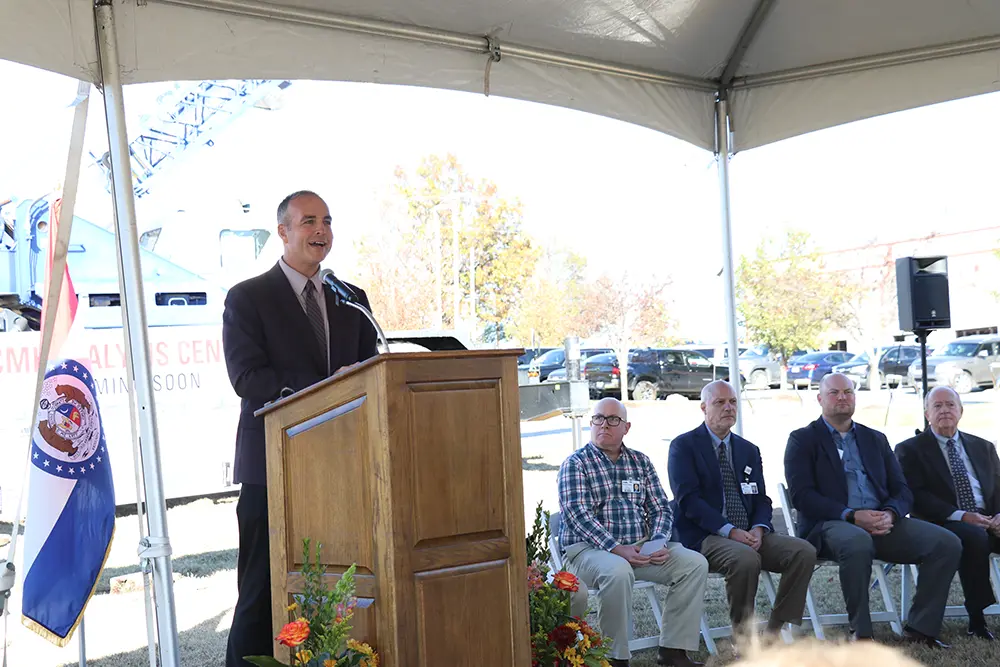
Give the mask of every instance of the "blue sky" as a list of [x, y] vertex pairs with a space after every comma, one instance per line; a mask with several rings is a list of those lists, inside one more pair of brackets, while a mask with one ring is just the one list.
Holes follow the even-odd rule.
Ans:
[[[337, 243], [330, 261], [341, 275], [351, 275], [351, 242], [376, 220], [379, 198], [391, 181], [394, 166], [412, 167], [428, 153], [454, 152], [474, 175], [494, 179], [505, 194], [522, 198], [526, 225], [532, 235], [582, 251], [595, 271], [671, 274], [682, 287], [676, 291], [678, 313], [697, 315], [707, 331], [721, 325], [721, 308], [704, 309], [704, 303], [721, 303], [721, 281], [715, 276], [721, 266], [717, 175], [712, 154], [648, 129], [576, 111], [466, 93], [354, 83], [295, 82], [285, 93], [280, 111], [250, 110], [204, 150], [162, 180], [139, 206], [140, 226], [183, 209], [191, 221], [239, 217], [237, 202], [248, 202], [261, 226], [270, 227], [274, 205], [289, 191], [309, 187], [327, 196], [335, 218]], [[736, 253], [752, 251], [761, 235], [780, 234], [785, 227], [808, 228], [825, 249], [848, 248], [874, 240], [887, 241], [937, 231], [979, 228], [998, 224], [992, 196], [997, 171], [994, 162], [1000, 142], [990, 119], [1000, 117], [1000, 95], [987, 95], [867, 120], [799, 137], [736, 155], [731, 171]], [[52, 188], [62, 177], [76, 83], [63, 77], [0, 61], [4, 103], [0, 110], [0, 195], [28, 196]], [[87, 168], [77, 213], [101, 223], [111, 209], [96, 169]], [[149, 84], [125, 90], [130, 129], [156, 108], [155, 99], [169, 84]], [[106, 151], [100, 95], [94, 95], [88, 132], [88, 149]]]

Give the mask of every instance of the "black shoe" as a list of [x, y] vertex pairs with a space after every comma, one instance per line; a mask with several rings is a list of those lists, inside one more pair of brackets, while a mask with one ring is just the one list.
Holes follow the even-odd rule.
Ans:
[[612, 667], [629, 667], [629, 660], [616, 659], [608, 659], [608, 661]]
[[926, 635], [906, 625], [903, 630], [903, 636], [905, 640], [909, 642], [923, 645], [931, 648], [946, 649], [951, 649], [950, 645], [943, 642], [934, 637]]
[[975, 637], [989, 641], [993, 641], [995, 638], [992, 632], [988, 628], [985, 623], [982, 624], [970, 625], [966, 634], [971, 637]]
[[657, 665], [672, 667], [701, 667], [704, 663], [692, 660], [683, 649], [660, 647], [658, 648]]

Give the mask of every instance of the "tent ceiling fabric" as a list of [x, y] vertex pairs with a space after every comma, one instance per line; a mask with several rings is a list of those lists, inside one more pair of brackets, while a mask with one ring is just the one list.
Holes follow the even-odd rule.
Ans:
[[[648, 126], [710, 150], [714, 147], [713, 103], [718, 80], [759, 0], [314, 0], [145, 0], [114, 0], [124, 82], [225, 78], [275, 78], [368, 81], [484, 92], [488, 58], [486, 35], [493, 35], [503, 57], [488, 68], [491, 94], [570, 107]], [[731, 108], [735, 149], [746, 149], [818, 129], [871, 116], [1000, 89], [1000, 1], [985, 0], [774, 0], [735, 73]], [[98, 80], [92, 0], [0, 0], [0, 25], [13, 26], [0, 41], [0, 57], [87, 80]], [[956, 44], [947, 58], [929, 58], [941, 49], [900, 65], [866, 58]], [[808, 69], [847, 61], [833, 72]]]

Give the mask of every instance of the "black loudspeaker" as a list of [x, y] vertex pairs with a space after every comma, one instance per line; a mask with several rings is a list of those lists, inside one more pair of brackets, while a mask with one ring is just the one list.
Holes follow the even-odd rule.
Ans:
[[904, 331], [914, 331], [922, 329], [946, 329], [951, 327], [947, 266], [947, 257], [930, 257], [922, 258], [908, 257], [896, 259], [896, 276], [899, 318], [899, 328]]

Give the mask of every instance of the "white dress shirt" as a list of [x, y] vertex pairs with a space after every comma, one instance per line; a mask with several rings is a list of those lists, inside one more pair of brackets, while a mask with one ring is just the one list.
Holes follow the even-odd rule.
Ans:
[[[955, 436], [952, 438], [955, 442], [956, 450], [966, 469], [977, 508], [984, 508], [984, 499], [982, 493], [982, 488], [969, 458], [964, 448], [960, 433], [957, 430]], [[937, 433], [931, 428], [932, 432], [938, 442], [940, 448], [950, 472], [954, 479], [954, 474], [952, 470], [947, 448], [947, 444], [948, 438]], [[953, 521], [961, 521], [964, 511], [962, 510], [955, 510], [948, 518]]]
[[316, 289], [316, 296], [323, 320], [326, 337], [326, 355], [328, 366], [327, 371], [329, 374], [330, 344], [329, 319], [327, 313], [327, 305], [323, 289], [323, 283], [318, 269], [312, 277], [307, 277], [288, 265], [283, 258], [279, 258], [279, 264], [297, 297], [301, 307], [308, 317], [304, 291], [307, 282], [312, 281]]

